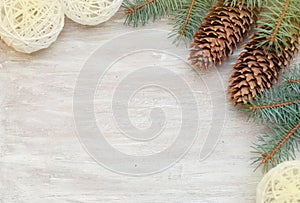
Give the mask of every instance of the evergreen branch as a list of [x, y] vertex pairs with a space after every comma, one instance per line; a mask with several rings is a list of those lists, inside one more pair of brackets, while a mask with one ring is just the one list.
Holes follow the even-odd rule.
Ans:
[[139, 9], [140, 9], [145, 6], [154, 2], [156, 0], [148, 0], [136, 6], [133, 6], [129, 9], [125, 11], [125, 14], [130, 14], [134, 12]]
[[279, 107], [288, 106], [294, 104], [300, 103], [300, 99], [296, 100], [280, 103], [272, 104], [271, 104], [263, 106], [251, 106], [250, 109], [251, 110], [265, 109], [269, 109]]
[[277, 124], [273, 126], [269, 127], [273, 133], [266, 133], [258, 137], [258, 144], [255, 144], [251, 147], [256, 151], [252, 151], [257, 155], [253, 158], [252, 164], [258, 164], [258, 167], [263, 165], [263, 170], [264, 172], [268, 171], [270, 167], [274, 167], [279, 164], [285, 161], [291, 160], [296, 158], [296, 151], [300, 151], [299, 145], [300, 143], [300, 117], [295, 115], [288, 124], [284, 126]]
[[289, 80], [288, 83], [291, 84], [300, 83], [300, 79], [298, 80]]
[[282, 162], [296, 158], [296, 151], [300, 151], [300, 107], [300, 83], [292, 83], [289, 81], [297, 81], [300, 77], [300, 66], [294, 66], [284, 77], [284, 82], [270, 90], [263, 93], [254, 100], [247, 109], [251, 111], [251, 116], [264, 123], [270, 123], [269, 128], [271, 131], [258, 136], [258, 143], [252, 146], [256, 155], [253, 159], [253, 164], [263, 165], [263, 170], [268, 171], [270, 167], [274, 167]]
[[256, 97], [254, 101], [249, 101], [250, 105], [246, 106], [246, 109], [250, 111], [250, 118], [254, 118], [256, 121], [264, 123], [273, 122], [280, 124], [285, 124], [289, 121], [290, 117], [299, 111], [300, 107], [300, 85], [294, 85], [287, 83], [289, 82], [285, 82], [280, 85], [275, 87], [268, 91], [263, 92], [257, 97]]
[[276, 37], [278, 33], [280, 27], [282, 23], [290, 4], [290, 0], [286, 0], [284, 7], [284, 8], [281, 15], [278, 19], [277, 25], [276, 26], [270, 38], [270, 43], [268, 44], [272, 45], [273, 45], [273, 44], [276, 39]]
[[155, 20], [160, 19], [164, 17], [169, 16], [175, 11], [182, 7], [182, 3], [186, 1], [184, 0], [132, 0], [124, 0], [123, 4], [121, 5], [126, 17], [125, 22], [126, 26], [127, 25], [133, 24], [134, 27], [137, 27], [140, 23], [143, 25], [147, 24], [150, 19], [151, 18], [152, 18], [154, 22]]
[[281, 142], [276, 145], [276, 147], [268, 154], [263, 154], [261, 155], [265, 158], [263, 158], [262, 163], [265, 164], [268, 160], [272, 160], [270, 161], [274, 162], [274, 158], [273, 157], [280, 149], [283, 145], [287, 143], [289, 139], [293, 136], [295, 136], [295, 135], [297, 131], [300, 127], [300, 121], [295, 127], [291, 129]]
[[267, 47], [267, 51], [275, 48], [276, 52], [280, 54], [284, 52], [285, 48], [289, 48], [293, 45], [289, 42], [298, 40], [300, 28], [299, 24], [300, 20], [299, 12], [298, 10], [299, 0], [286, 0], [282, 2], [281, 0], [266, 0], [262, 7], [261, 17], [257, 24], [258, 24], [258, 28], [256, 28], [256, 39], [265, 39], [257, 45], [258, 47], [263, 46]]
[[181, 36], [183, 36], [186, 31], [187, 25], [190, 19], [192, 10], [193, 10], [194, 5], [196, 0], [192, 0], [190, 6], [185, 20], [182, 28], [179, 33], [180, 33]]
[[169, 36], [171, 38], [175, 37], [173, 42], [179, 44], [182, 39], [189, 43], [192, 40], [194, 33], [198, 31], [198, 28], [202, 21], [205, 16], [211, 7], [215, 4], [216, 0], [187, 0], [171, 19], [172, 21], [171, 25], [173, 25], [173, 29]]

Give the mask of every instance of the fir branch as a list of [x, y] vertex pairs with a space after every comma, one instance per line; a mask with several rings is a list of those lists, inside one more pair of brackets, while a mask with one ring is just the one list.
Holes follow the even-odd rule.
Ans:
[[254, 118], [256, 121], [264, 123], [273, 122], [280, 124], [285, 124], [289, 121], [290, 117], [298, 112], [300, 108], [300, 85], [293, 86], [287, 82], [285, 82], [280, 85], [275, 87], [268, 91], [263, 92], [257, 97], [256, 97], [254, 101], [249, 101], [251, 104], [245, 107], [250, 111], [250, 118]]
[[173, 25], [173, 29], [169, 36], [171, 38], [175, 37], [173, 42], [178, 44], [182, 40], [186, 40], [189, 44], [192, 39], [194, 34], [197, 30], [203, 19], [209, 10], [215, 3], [216, 0], [188, 0], [183, 4], [182, 8], [177, 11], [175, 15], [170, 19], [174, 22], [170, 24]]
[[179, 33], [182, 37], [186, 31], [187, 25], [188, 24], [190, 20], [191, 14], [192, 11], [196, 0], [192, 0], [190, 6], [188, 10], [187, 15], [182, 28]]
[[182, 7], [182, 3], [186, 1], [184, 0], [132, 0], [134, 1], [128, 0], [124, 0], [123, 5], [122, 3], [122, 8], [126, 16], [125, 23], [127, 25], [131, 25], [131, 24], [135, 27], [136, 27], [140, 24], [144, 25], [148, 23], [150, 19], [151, 18], [152, 18], [154, 22], [155, 20], [160, 19], [164, 17], [169, 16], [175, 11]]
[[270, 43], [268, 44], [272, 45], [273, 45], [273, 44], [276, 39], [276, 37], [278, 33], [280, 27], [282, 23], [285, 16], [286, 16], [287, 12], [288, 9], [290, 4], [290, 0], [286, 0], [286, 2], [285, 2], [283, 10], [281, 15], [278, 19], [278, 21], [274, 30], [270, 38]]
[[258, 167], [263, 165], [263, 171], [266, 172], [271, 168], [285, 161], [291, 160], [296, 158], [296, 152], [300, 150], [299, 146], [300, 142], [300, 117], [295, 115], [288, 125], [284, 126], [276, 124], [273, 126], [269, 127], [273, 133], [266, 133], [258, 137], [258, 144], [253, 144], [255, 145], [251, 147], [256, 151], [252, 151], [257, 155], [253, 159], [252, 164], [258, 164]]
[[300, 79], [300, 66], [294, 66], [284, 77], [283, 83], [263, 93], [259, 96], [248, 106], [248, 110], [251, 111], [251, 116], [257, 120], [268, 124], [271, 131], [258, 136], [258, 142], [252, 146], [256, 155], [253, 159], [253, 164], [258, 164], [258, 167], [263, 165], [263, 171], [268, 171], [270, 167], [273, 167], [284, 161], [290, 160], [296, 158], [296, 151], [300, 151], [299, 145], [300, 143], [300, 83], [292, 83], [289, 81], [295, 80], [295, 81]]
[[298, 40], [300, 28], [299, 24], [300, 20], [299, 12], [298, 10], [299, 0], [287, 0], [283, 1], [279, 0], [266, 0], [262, 7], [262, 11], [260, 15], [261, 17], [257, 24], [259, 25], [256, 29], [257, 33], [256, 34], [256, 39], [265, 39], [256, 46], [263, 46], [267, 47], [267, 52], [275, 47], [276, 53], [283, 53], [286, 47], [290, 47], [292, 43], [288, 43], [292, 41]]
[[296, 126], [289, 131], [282, 141], [278, 143], [274, 149], [268, 154], [262, 154], [263, 158], [262, 163], [265, 164], [268, 160], [272, 160], [270, 161], [274, 162], [274, 158], [273, 158], [276, 153], [280, 150], [283, 145], [287, 143], [292, 136], [295, 136], [297, 131], [300, 127], [300, 121]]
[[145, 6], [154, 2], [156, 0], [148, 0], [136, 6], [133, 6], [129, 9], [125, 11], [125, 14], [130, 14], [138, 10], [139, 9], [143, 8]]
[[300, 103], [300, 99], [296, 100], [285, 102], [273, 104], [271, 104], [263, 106], [251, 106], [250, 109], [251, 110], [265, 109], [269, 109], [274, 108], [287, 106], [295, 104]]
[[300, 83], [300, 79], [298, 80], [289, 80], [288, 83], [291, 84]]

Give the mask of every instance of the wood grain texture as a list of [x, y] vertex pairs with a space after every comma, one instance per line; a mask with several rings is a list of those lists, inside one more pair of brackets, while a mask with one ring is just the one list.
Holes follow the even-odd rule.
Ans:
[[[220, 202], [233, 203], [254, 203], [256, 186], [262, 178], [260, 171], [253, 172], [254, 167], [250, 165], [250, 145], [264, 128], [254, 123], [248, 123], [246, 114], [237, 110], [226, 100], [227, 116], [223, 133], [213, 153], [203, 161], [199, 161], [199, 153], [204, 141], [204, 136], [199, 138], [185, 157], [169, 169], [157, 174], [143, 177], [133, 177], [116, 174], [97, 164], [82, 147], [76, 135], [76, 130], [73, 118], [72, 103], [74, 89], [79, 72], [87, 59], [101, 45], [114, 37], [134, 29], [123, 25], [123, 20], [120, 15], [116, 15], [112, 20], [99, 26], [93, 27], [87, 27], [79, 25], [67, 20], [64, 30], [55, 44], [50, 48], [31, 55], [20, 54], [14, 51], [1, 42], [0, 47], [0, 148], [0, 202], [7, 203], [90, 203], [94, 202], [125, 203], [163, 203], [168, 202], [193, 203], [216, 203]], [[123, 151], [129, 153], [150, 153], [164, 147], [168, 142], [160, 141], [161, 145], [153, 143], [145, 150], [143, 145], [137, 146], [129, 141], [125, 141], [119, 136], [117, 131], [111, 130], [108, 139]], [[219, 68], [225, 86], [238, 52]], [[194, 70], [187, 68], [180, 68], [180, 62], [175, 68], [180, 69], [180, 74], [187, 76], [197, 83], [199, 76]], [[203, 135], [208, 131], [210, 112], [203, 112], [203, 123], [200, 130]], [[145, 28], [155, 28], [171, 30], [166, 20], [149, 25]], [[98, 122], [102, 123], [106, 120], [101, 107], [97, 107], [96, 111]], [[205, 91], [199, 91], [200, 96], [204, 98], [201, 104], [203, 109], [210, 104]], [[134, 61], [127, 60], [117, 65], [129, 67], [137, 64]], [[148, 122], [141, 113], [141, 120], [137, 120], [141, 126]], [[209, 72], [203, 72], [201, 76], [213, 79]], [[163, 103], [174, 104], [169, 102], [167, 98], [159, 97]], [[216, 93], [224, 93], [225, 89], [217, 89]], [[189, 55], [187, 49], [182, 57]], [[107, 94], [111, 91], [108, 85]], [[166, 138], [172, 139], [171, 134]], [[152, 43], [160, 43], [158, 40]]]

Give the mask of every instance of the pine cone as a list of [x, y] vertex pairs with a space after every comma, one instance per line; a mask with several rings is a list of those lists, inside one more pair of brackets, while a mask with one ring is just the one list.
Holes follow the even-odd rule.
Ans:
[[224, 5], [224, 1], [218, 0], [216, 4], [204, 19], [203, 23], [200, 25], [199, 30], [194, 36], [194, 40], [190, 47], [190, 55], [189, 59], [191, 63], [199, 68], [208, 68], [213, 65], [220, 65], [225, 57], [226, 60], [229, 55], [233, 53], [234, 49], [237, 48], [239, 42], [241, 42], [246, 35], [251, 29], [251, 25], [257, 21], [258, 10], [254, 9], [250, 9], [245, 6], [238, 5], [234, 7], [230, 7], [229, 5]]
[[246, 51], [241, 53], [238, 58], [239, 61], [233, 68], [234, 71], [230, 79], [230, 84], [228, 88], [232, 99], [235, 105], [243, 103], [243, 104], [247, 104], [249, 100], [253, 100], [256, 95], [260, 92], [270, 88], [274, 84], [279, 80], [281, 70], [284, 71], [284, 68], [289, 65], [290, 62], [297, 52], [299, 43], [297, 40], [289, 42], [289, 46], [284, 46], [283, 44], [280, 46], [286, 47], [284, 52], [280, 54], [276, 53], [276, 49], [275, 46], [265, 47], [267, 46], [258, 46], [259, 43], [267, 39], [254, 39], [255, 36], [252, 36], [250, 41], [244, 46]]

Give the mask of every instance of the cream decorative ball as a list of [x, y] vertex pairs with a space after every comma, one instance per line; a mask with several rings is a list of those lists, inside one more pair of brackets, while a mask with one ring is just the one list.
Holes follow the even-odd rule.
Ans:
[[289, 162], [285, 162], [279, 165], [275, 168], [269, 171], [263, 179], [259, 184], [257, 188], [257, 203], [300, 203], [300, 161], [291, 161]]
[[0, 35], [3, 40], [10, 46], [14, 48], [15, 50], [26, 53], [30, 53], [49, 47], [57, 38], [64, 26], [64, 14], [61, 6], [58, 0], [1, 0], [0, 7]]
[[106, 21], [110, 19], [118, 10], [122, 2], [122, 0], [60, 0], [62, 4], [65, 13], [67, 17], [80, 24], [85, 25], [97, 25]]

